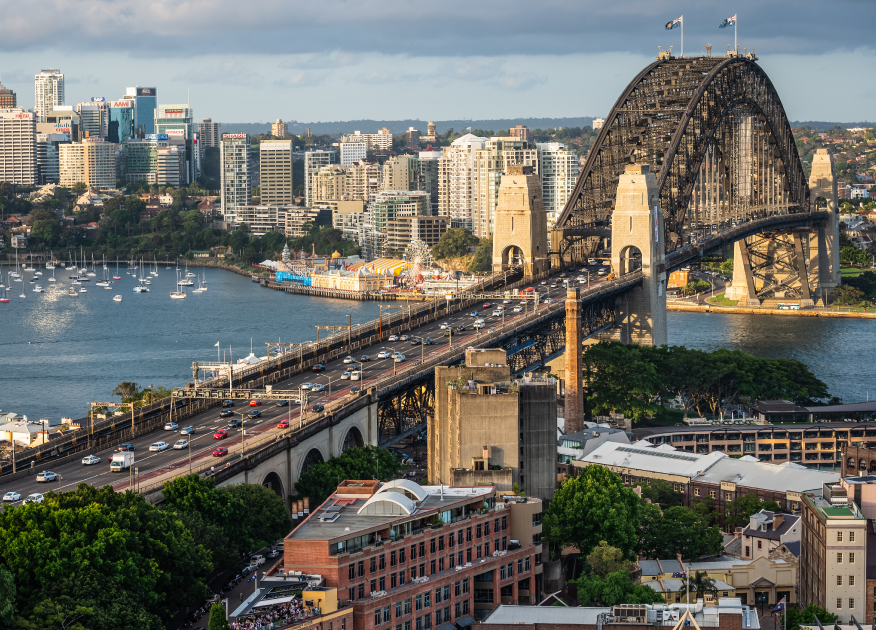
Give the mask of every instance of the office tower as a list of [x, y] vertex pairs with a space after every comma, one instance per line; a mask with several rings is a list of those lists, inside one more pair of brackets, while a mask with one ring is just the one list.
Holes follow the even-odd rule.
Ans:
[[573, 151], [566, 149], [564, 143], [536, 143], [539, 154], [539, 164], [538, 173], [541, 180], [543, 197], [549, 228], [554, 225], [565, 206], [577, 181], [578, 173], [578, 157]]
[[374, 158], [356, 161], [347, 168], [346, 176], [347, 180], [346, 187], [348, 198], [352, 200], [360, 200], [367, 203], [371, 201], [380, 189], [382, 176], [382, 167]]
[[419, 189], [426, 192], [429, 196], [430, 202], [429, 214], [435, 216], [439, 216], [439, 166], [442, 152], [428, 147], [427, 150], [419, 152], [418, 166], [419, 174]]
[[288, 132], [287, 125], [280, 119], [276, 119], [276, 122], [272, 124], [271, 129], [271, 135], [277, 138], [285, 138]]
[[37, 184], [42, 185], [50, 183], [58, 183], [60, 178], [59, 145], [69, 143], [70, 139], [69, 134], [37, 134], [36, 150], [37, 170]]
[[237, 215], [237, 208], [252, 205], [249, 151], [249, 139], [248, 134], [242, 133], [223, 134], [220, 146], [221, 192], [221, 209], [226, 222], [236, 223]]
[[123, 143], [130, 139], [135, 137], [135, 129], [134, 116], [135, 112], [133, 100], [117, 100], [111, 102], [108, 109], [109, 113], [106, 140], [109, 142], [119, 144]]
[[259, 159], [260, 163], [260, 205], [294, 205], [293, 196], [293, 144], [291, 140], [265, 140], [260, 143]]
[[305, 189], [305, 203], [306, 207], [312, 207], [316, 183], [315, 178], [321, 168], [326, 165], [338, 163], [338, 153], [334, 151], [311, 151], [305, 153], [304, 165]]
[[[473, 229], [476, 200], [475, 152], [483, 148], [488, 139], [471, 134], [467, 134], [455, 140], [445, 151], [439, 166], [439, 185], [442, 178], [442, 170], [444, 177], [444, 185], [439, 187], [439, 213], [443, 209], [451, 219], [451, 228], [460, 228]], [[446, 201], [442, 202], [441, 197], [442, 188]]]
[[32, 185], [37, 182], [36, 143], [36, 121], [34, 113], [18, 108], [0, 109], [0, 182], [5, 182], [26, 185]]
[[115, 187], [116, 176], [115, 144], [96, 138], [86, 138], [82, 142], [67, 144], [59, 144], [59, 184], [68, 188], [79, 182], [84, 183], [88, 188], [107, 189]]
[[216, 122], [212, 122], [211, 118], [204, 118], [202, 122], [198, 124], [199, 141], [200, 149], [202, 152], [206, 149], [212, 147], [219, 148], [221, 139], [221, 123]]
[[383, 190], [420, 190], [419, 180], [418, 157], [413, 155], [398, 155], [390, 158], [383, 166], [383, 178], [381, 186]]
[[164, 146], [156, 148], [156, 183], [160, 186], [170, 186], [177, 188], [183, 185], [186, 171], [185, 149], [180, 146]]
[[90, 101], [81, 103], [76, 106], [76, 110], [79, 116], [80, 122], [80, 133], [81, 137], [97, 137], [106, 139], [108, 134], [109, 122], [109, 106], [104, 97], [93, 97]]
[[507, 173], [509, 165], [532, 166], [535, 172], [538, 168], [538, 150], [527, 142], [514, 137], [494, 137], [484, 143], [483, 148], [475, 151], [475, 166], [476, 196], [474, 206], [473, 233], [480, 238], [490, 238], [494, 231], [494, 220], [499, 194], [499, 187], [502, 175]]
[[155, 126], [155, 111], [158, 107], [157, 100], [157, 90], [153, 87], [147, 87], [135, 86], [126, 88], [126, 99], [132, 99], [134, 102], [134, 119], [136, 134], [139, 136], [158, 133]]
[[80, 118], [73, 106], [57, 105], [47, 112], [44, 122], [36, 122], [36, 130], [38, 134], [61, 133], [68, 134], [73, 142], [81, 137], [80, 128]]
[[523, 125], [517, 125], [514, 127], [509, 129], [509, 136], [518, 140], [528, 143], [532, 141], [532, 135], [530, 131], [527, 126]]
[[17, 108], [16, 99], [16, 95], [14, 91], [2, 85], [0, 81], [0, 109]]
[[343, 143], [339, 143], [340, 151], [340, 163], [345, 166], [349, 166], [353, 162], [367, 157], [367, 143], [362, 142], [350, 143], [341, 142]]
[[45, 69], [35, 76], [35, 103], [34, 112], [38, 122], [46, 122], [46, 116], [55, 106], [64, 104], [64, 76], [58, 69]]
[[183, 184], [190, 184], [197, 176], [197, 157], [194, 150], [197, 145], [195, 136], [196, 132], [192, 109], [187, 104], [177, 104], [175, 105], [158, 105], [155, 110], [154, 126], [156, 134], [167, 134], [172, 145], [180, 146], [185, 149], [186, 172]]
[[369, 151], [392, 149], [393, 137], [390, 131], [384, 127], [375, 134], [363, 134], [358, 130], [351, 134], [342, 136], [341, 142], [348, 143], [366, 143]]

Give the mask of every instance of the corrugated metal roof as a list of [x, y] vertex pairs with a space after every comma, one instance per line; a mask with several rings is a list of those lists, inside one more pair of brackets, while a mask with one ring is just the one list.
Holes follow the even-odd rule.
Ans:
[[595, 625], [599, 614], [608, 613], [612, 610], [608, 607], [572, 607], [548, 606], [544, 607], [534, 606], [522, 606], [500, 605], [481, 623], [486, 625], [495, 624], [532, 624], [536, 623], [549, 624], [582, 624]]
[[604, 442], [591, 452], [581, 457], [580, 461], [597, 464], [670, 474], [692, 478], [699, 472], [707, 469], [720, 459], [728, 459], [726, 454], [718, 452], [700, 455], [683, 451], [667, 451], [650, 448], [641, 448], [609, 442]]
[[809, 469], [805, 470], [785, 467], [759, 462], [745, 462], [728, 457], [717, 462], [695, 480], [718, 485], [722, 481], [735, 483], [740, 486], [783, 492], [794, 491], [820, 490], [824, 483], [836, 483], [840, 476], [839, 472], [822, 471]]

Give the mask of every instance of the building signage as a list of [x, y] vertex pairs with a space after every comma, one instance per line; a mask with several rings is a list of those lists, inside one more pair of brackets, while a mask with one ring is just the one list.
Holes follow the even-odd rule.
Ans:
[[136, 88], [136, 96], [155, 96], [156, 92], [156, 88]]
[[720, 486], [721, 490], [731, 491], [735, 491], [736, 489], [736, 483], [732, 482], [721, 481]]
[[101, 97], [93, 97], [91, 98], [91, 102], [99, 103], [103, 103], [106, 101], [105, 97], [99, 96]]
[[183, 114], [184, 110], [179, 108], [176, 108], [172, 109], [164, 109], [160, 110], [159, 116], [166, 115]]
[[170, 136], [185, 136], [185, 130], [183, 129], [167, 129], [165, 135]]
[[801, 501], [801, 493], [797, 492], [788, 491], [787, 493], [786, 491], [786, 499], [790, 501]]
[[33, 114], [29, 112], [25, 112], [23, 113], [19, 113], [15, 114], [15, 118], [18, 119], [31, 119], [33, 116]]
[[114, 101], [111, 103], [111, 107], [116, 108], [132, 108], [133, 104], [132, 101], [123, 100], [121, 101]]
[[236, 138], [245, 139], [247, 136], [247, 134], [237, 133], [239, 134], [223, 134], [223, 138], [230, 139], [238, 139]]
[[145, 140], [168, 140], [168, 134], [164, 133], [166, 134], [146, 134], [145, 136]]
[[71, 133], [71, 129], [68, 127], [55, 127], [54, 129], [54, 133], [58, 133], [69, 134]]

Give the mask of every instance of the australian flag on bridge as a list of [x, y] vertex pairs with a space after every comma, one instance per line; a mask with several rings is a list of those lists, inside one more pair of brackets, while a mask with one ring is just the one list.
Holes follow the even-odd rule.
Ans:
[[680, 17], [676, 19], [669, 22], [667, 22], [665, 26], [666, 30], [671, 30], [682, 25], [682, 21], [683, 17]]
[[719, 28], [725, 28], [736, 22], [736, 15], [733, 16], [724, 20], [719, 26]]

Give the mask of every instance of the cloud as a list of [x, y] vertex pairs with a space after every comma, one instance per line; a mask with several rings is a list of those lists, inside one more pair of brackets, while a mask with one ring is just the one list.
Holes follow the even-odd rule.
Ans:
[[261, 75], [253, 69], [251, 65], [233, 61], [226, 61], [207, 65], [197, 64], [188, 69], [173, 75], [171, 80], [187, 84], [219, 84], [244, 85], [248, 86], [262, 81]]

